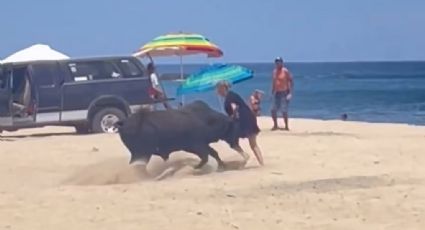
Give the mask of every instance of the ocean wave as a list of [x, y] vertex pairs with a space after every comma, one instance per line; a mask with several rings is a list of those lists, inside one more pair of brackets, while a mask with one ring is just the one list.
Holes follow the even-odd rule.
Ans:
[[386, 80], [391, 79], [424, 79], [425, 81], [425, 73], [421, 73], [403, 74], [370, 74], [364, 73], [366, 74], [342, 74], [341, 76], [342, 78], [353, 79], [362, 79], [360, 80], [369, 79], [375, 79], [373, 80], [379, 79]]
[[[294, 79], [306, 80], [327, 79], [355, 80], [366, 80], [364, 81], [371, 80], [425, 80], [425, 73], [401, 74], [362, 74], [340, 73], [332, 73], [328, 74], [293, 74]], [[255, 73], [254, 78], [271, 78], [271, 73]]]

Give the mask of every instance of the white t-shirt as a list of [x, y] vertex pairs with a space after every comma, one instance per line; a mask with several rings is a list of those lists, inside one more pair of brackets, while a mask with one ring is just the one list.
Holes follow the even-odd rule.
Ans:
[[160, 87], [158, 78], [156, 74], [157, 73], [152, 73], [150, 76], [151, 84], [152, 82], [152, 87], [158, 90], [161, 90], [161, 87]]

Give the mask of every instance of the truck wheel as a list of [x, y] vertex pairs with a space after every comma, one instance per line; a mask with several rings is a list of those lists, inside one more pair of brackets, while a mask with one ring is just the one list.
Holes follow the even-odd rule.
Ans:
[[97, 111], [93, 118], [91, 122], [91, 128], [92, 132], [97, 133], [117, 133], [118, 129], [114, 127], [115, 123], [125, 118], [126, 118], [126, 114], [121, 110], [116, 108], [110, 107], [106, 107], [108, 108], [99, 109], [101, 110]]
[[76, 131], [77, 134], [86, 134], [90, 133], [90, 131], [88, 125], [84, 124], [78, 124], [80, 125], [75, 125], [74, 127]]

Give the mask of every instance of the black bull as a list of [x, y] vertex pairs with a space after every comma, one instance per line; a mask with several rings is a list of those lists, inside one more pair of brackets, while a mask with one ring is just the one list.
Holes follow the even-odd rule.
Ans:
[[138, 160], [148, 163], [152, 155], [158, 155], [166, 162], [172, 152], [181, 150], [195, 154], [201, 159], [200, 163], [194, 168], [198, 169], [205, 165], [208, 161], [208, 155], [216, 159], [220, 168], [224, 168], [224, 164], [215, 150], [209, 145], [220, 140], [226, 141], [233, 148], [238, 147], [238, 128], [237, 123], [227, 116], [212, 109], [205, 103], [201, 101], [196, 101], [187, 105], [180, 109], [174, 109], [163, 111], [141, 111], [132, 115], [127, 119], [117, 123], [118, 131], [122, 141], [131, 153], [131, 157], [130, 164]]

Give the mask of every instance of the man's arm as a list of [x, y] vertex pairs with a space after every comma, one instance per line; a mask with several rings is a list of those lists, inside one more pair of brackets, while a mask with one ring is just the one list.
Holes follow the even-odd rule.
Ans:
[[250, 104], [254, 104], [258, 101], [257, 100], [254, 96], [250, 96]]
[[287, 70], [288, 81], [289, 85], [289, 93], [291, 94], [293, 90], [294, 85], [293, 80], [292, 74]]
[[272, 79], [271, 90], [271, 94], [274, 95], [275, 93], [275, 84], [276, 70], [273, 71]]

